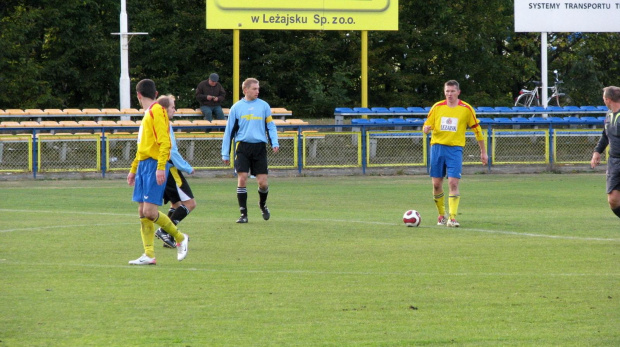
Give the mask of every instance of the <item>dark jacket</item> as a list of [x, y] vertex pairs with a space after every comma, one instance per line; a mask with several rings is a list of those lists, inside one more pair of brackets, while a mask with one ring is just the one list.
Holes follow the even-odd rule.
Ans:
[[[209, 84], [209, 80], [205, 80], [200, 82], [196, 89], [196, 98], [200, 105], [213, 106], [221, 106], [223, 100], [225, 99], [226, 93], [224, 89], [218, 81], [214, 87]], [[207, 95], [217, 96], [218, 100], [219, 101], [207, 100]]]

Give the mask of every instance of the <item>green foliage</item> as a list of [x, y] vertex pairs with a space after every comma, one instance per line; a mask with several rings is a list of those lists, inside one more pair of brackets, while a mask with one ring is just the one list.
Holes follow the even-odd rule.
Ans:
[[[249, 182], [250, 224], [237, 225], [236, 178], [188, 178], [197, 199], [197, 207], [179, 226], [191, 236], [188, 257], [179, 263], [174, 250], [164, 249], [156, 239], [157, 266], [133, 267], [126, 263], [143, 253], [137, 211], [125, 180], [0, 181], [2, 223], [0, 227], [2, 294], [0, 304], [0, 341], [7, 346], [440, 346], [618, 346], [620, 311], [618, 218], [609, 210], [604, 192], [605, 174], [519, 175], [465, 175], [462, 181], [458, 230], [435, 225], [436, 210], [432, 201], [431, 182], [427, 176], [286, 178], [270, 176], [269, 204], [273, 217], [265, 223], [259, 215], [255, 182]], [[413, 207], [422, 213], [420, 228], [406, 228], [400, 219], [404, 211]]]
[[[540, 80], [540, 35], [513, 32], [513, 0], [441, 0], [435, 1], [399, 0], [399, 31], [369, 32], [369, 106], [427, 106], [442, 98], [442, 84], [449, 79], [459, 80], [463, 91], [462, 98], [475, 106], [510, 106], [522, 87], [531, 87], [531, 80]], [[110, 33], [119, 31], [119, 0], [5, 0], [0, 6], [0, 103], [0, 109], [13, 108], [119, 107], [120, 46], [118, 37]], [[261, 96], [275, 107], [287, 107], [303, 118], [331, 116], [336, 106], [360, 106], [361, 94], [360, 33], [341, 31], [250, 31], [241, 31], [240, 78], [255, 77], [261, 80]], [[230, 107], [234, 95], [241, 95], [241, 91], [232, 91], [232, 30], [205, 30], [205, 1], [177, 0], [134, 0], [126, 2], [130, 32], [149, 32], [148, 36], [134, 36], [129, 43], [131, 89], [142, 78], [154, 78], [161, 93], [171, 93], [177, 96], [177, 107], [198, 108], [194, 88], [212, 72], [217, 72], [229, 96], [223, 106]], [[600, 91], [603, 86], [615, 84], [620, 67], [620, 41], [617, 33], [549, 33], [549, 70], [557, 69], [565, 82], [563, 89], [577, 105], [600, 104]], [[132, 94], [132, 105], [137, 106], [137, 99]]]

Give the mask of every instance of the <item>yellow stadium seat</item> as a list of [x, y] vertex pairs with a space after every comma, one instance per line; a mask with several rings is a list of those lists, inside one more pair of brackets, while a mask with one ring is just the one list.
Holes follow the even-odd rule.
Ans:
[[76, 109], [68, 108], [70, 109], [65, 109], [63, 110], [65, 114], [66, 114], [69, 116], [75, 116], [82, 115], [84, 114], [82, 110], [80, 109]]
[[119, 124], [115, 121], [109, 120], [102, 120], [95, 122], [100, 126], [116, 126]]
[[44, 126], [40, 123], [35, 121], [23, 121], [19, 123], [24, 127], [35, 127], [39, 128]]
[[117, 125], [124, 126], [134, 127], [137, 126], [136, 122], [131, 120], [120, 120], [116, 122]]
[[77, 127], [82, 126], [84, 125], [77, 123], [79, 122], [73, 121], [59, 121], [59, 126], [70, 127]]
[[40, 109], [27, 109], [23, 111], [29, 115], [35, 115], [33, 116], [40, 115], [44, 115], [48, 114], [48, 113]]
[[192, 123], [193, 125], [204, 126], [209, 126], [213, 124], [210, 121], [206, 120], [193, 120]]
[[55, 121], [51, 121], [47, 120], [45, 121], [41, 121], [40, 124], [44, 127], [60, 127], [59, 122]]
[[21, 109], [8, 109], [4, 111], [8, 114], [6, 115], [15, 116], [22, 116], [27, 115], [25, 111]]
[[101, 109], [101, 113], [102, 112], [109, 115], [119, 115], [123, 113], [118, 109], [112, 108], [103, 108], [105, 109]]
[[227, 122], [226, 120], [213, 120], [211, 123], [211, 125], [218, 126], [226, 126]]
[[0, 122], [0, 127], [23, 127], [23, 125], [21, 125], [21, 123], [14, 121], [4, 121]]
[[105, 113], [99, 109], [90, 108], [86, 108], [81, 110], [84, 115], [100, 115]]
[[59, 109], [44, 109], [44, 113], [45, 112], [50, 115], [64, 115], [66, 114], [63, 110]]

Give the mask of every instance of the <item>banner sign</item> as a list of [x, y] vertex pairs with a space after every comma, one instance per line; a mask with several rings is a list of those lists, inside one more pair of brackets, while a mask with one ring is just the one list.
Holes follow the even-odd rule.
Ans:
[[206, 29], [260, 29], [285, 30], [398, 30], [398, 0], [206, 0]]
[[515, 32], [620, 32], [620, 0], [568, 1], [563, 0], [559, 1], [539, 2], [528, 0], [515, 0], [514, 6]]

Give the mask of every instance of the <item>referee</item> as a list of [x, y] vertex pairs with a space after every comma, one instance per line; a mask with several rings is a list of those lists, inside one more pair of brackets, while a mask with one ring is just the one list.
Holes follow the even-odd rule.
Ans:
[[596, 146], [591, 159], [591, 167], [593, 168], [601, 163], [601, 154], [605, 152], [605, 149], [609, 146], [607, 169], [607, 180], [606, 185], [608, 197], [608, 203], [612, 211], [616, 216], [620, 217], [620, 87], [612, 86], [608, 86], [603, 89], [603, 101], [610, 111], [606, 116], [601, 138]]
[[259, 97], [259, 81], [254, 78], [247, 78], [242, 85], [244, 97], [231, 107], [223, 139], [221, 155], [225, 165], [230, 165], [231, 144], [234, 138], [235, 144], [235, 155], [234, 166], [238, 177], [237, 198], [241, 215], [236, 223], [248, 223], [247, 194], [246, 186], [249, 173], [255, 176], [258, 184], [259, 206], [264, 220], [268, 220], [271, 215], [266, 203], [269, 190], [268, 185], [268, 169], [266, 144], [271, 144], [274, 153], [278, 153], [279, 147], [277, 129], [272, 119], [270, 105]]

